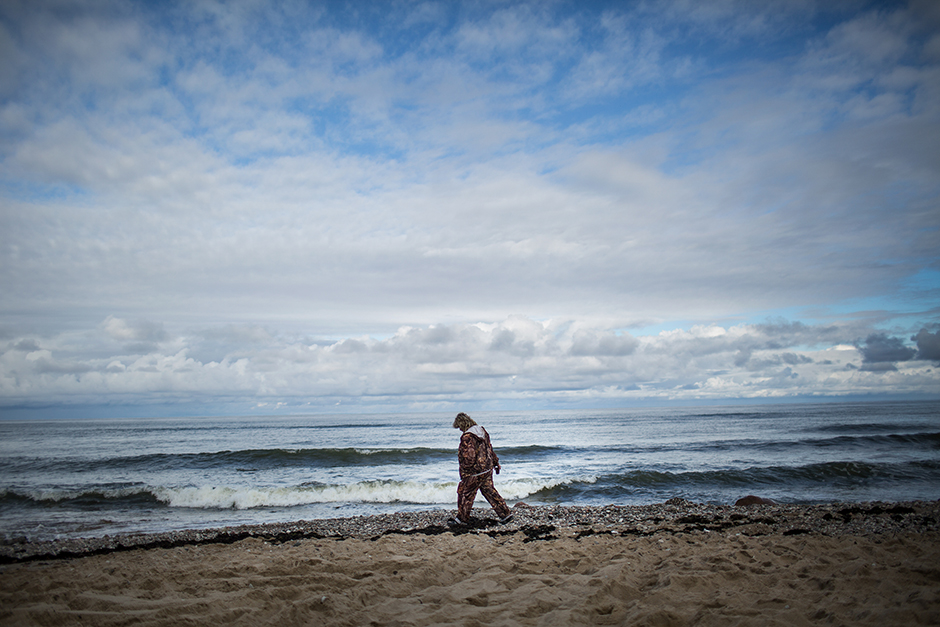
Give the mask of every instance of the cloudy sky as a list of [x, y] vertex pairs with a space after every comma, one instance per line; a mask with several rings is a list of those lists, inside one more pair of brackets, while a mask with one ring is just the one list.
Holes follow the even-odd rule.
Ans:
[[940, 3], [846, 1], [468, 2], [158, 2], [5, 0], [0, 12], [0, 415], [130, 415], [595, 407], [833, 398], [938, 398], [940, 386]]

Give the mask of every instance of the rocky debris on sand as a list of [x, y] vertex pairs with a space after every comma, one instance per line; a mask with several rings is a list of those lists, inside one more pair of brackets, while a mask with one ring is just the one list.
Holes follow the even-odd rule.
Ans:
[[889, 534], [936, 531], [940, 528], [940, 501], [923, 501], [896, 503], [835, 503], [819, 505], [764, 504], [744, 509], [723, 505], [701, 504], [675, 498], [661, 504], [634, 506], [532, 506], [515, 508], [512, 522], [501, 524], [493, 516], [473, 519], [467, 526], [452, 530], [445, 522], [457, 512], [452, 509], [230, 527], [226, 528], [172, 531], [152, 534], [131, 534], [37, 542], [21, 538], [0, 543], [0, 563], [45, 559], [67, 558], [129, 550], [217, 543], [232, 543], [251, 537], [277, 542], [330, 538], [338, 539], [351, 538], [374, 539], [388, 534], [425, 535], [475, 533], [495, 537], [521, 533], [526, 541], [546, 540], [562, 536], [579, 538], [596, 534], [628, 536], [648, 536], [656, 534], [693, 534], [716, 533], [751, 535], [771, 535], [821, 534], [828, 536]]
[[736, 507], [759, 505], [773, 505], [777, 503], [773, 500], [753, 495], [749, 495], [739, 499], [735, 503]]

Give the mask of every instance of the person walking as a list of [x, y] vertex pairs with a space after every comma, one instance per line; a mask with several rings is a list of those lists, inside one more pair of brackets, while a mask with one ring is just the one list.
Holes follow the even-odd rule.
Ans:
[[451, 526], [466, 525], [471, 521], [471, 512], [477, 491], [481, 493], [495, 511], [501, 523], [506, 523], [512, 518], [512, 514], [504, 499], [495, 488], [492, 474], [494, 470], [498, 475], [501, 469], [498, 458], [492, 446], [489, 435], [484, 428], [476, 423], [468, 414], [460, 412], [456, 417], [452, 426], [462, 432], [458, 452], [460, 479], [457, 490], [458, 516], [447, 521]]

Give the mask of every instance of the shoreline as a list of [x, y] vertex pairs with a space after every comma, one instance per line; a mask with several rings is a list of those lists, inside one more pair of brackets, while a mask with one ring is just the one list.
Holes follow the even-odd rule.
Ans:
[[815, 534], [829, 537], [940, 532], [940, 501], [878, 502], [840, 502], [814, 505], [762, 504], [743, 506], [701, 504], [674, 497], [665, 503], [635, 506], [531, 506], [517, 502], [511, 522], [500, 525], [488, 508], [474, 510], [475, 517], [469, 526], [452, 528], [445, 522], [457, 512], [450, 509], [238, 526], [206, 529], [192, 529], [142, 534], [128, 533], [109, 536], [31, 542], [25, 539], [0, 544], [0, 565], [39, 560], [69, 559], [134, 550], [235, 543], [251, 537], [278, 544], [307, 539], [374, 539], [391, 534], [432, 536], [448, 533], [453, 535], [478, 534], [495, 538], [521, 533], [530, 541], [555, 539], [560, 536], [579, 538], [597, 534], [627, 537], [645, 537], [657, 534], [702, 534], [728, 532], [749, 536]]

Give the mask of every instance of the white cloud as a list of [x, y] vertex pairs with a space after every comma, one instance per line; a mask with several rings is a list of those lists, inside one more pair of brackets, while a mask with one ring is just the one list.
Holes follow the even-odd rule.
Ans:
[[[579, 8], [565, 4], [371, 6], [342, 16], [328, 7], [203, 3], [165, 8], [103, 4], [70, 7], [74, 20], [51, 3], [11, 4], [0, 12], [0, 52], [9, 62], [0, 79], [12, 85], [0, 106], [0, 271], [2, 335], [13, 344], [38, 342], [44, 352], [4, 352], [4, 396], [10, 404], [49, 397], [257, 395], [423, 398], [434, 396], [598, 398], [835, 393], [928, 389], [932, 375], [919, 362], [876, 374], [820, 352], [882, 331], [903, 339], [938, 320], [927, 305], [936, 285], [913, 300], [903, 283], [936, 261], [940, 68], [918, 7], [871, 11], [809, 3], [684, 3]], [[861, 323], [846, 316], [830, 327], [773, 329], [736, 323], [810, 307], [844, 310], [853, 299], [876, 299], [888, 309]], [[672, 334], [633, 336], [623, 329], [675, 321]]]
[[[515, 315], [499, 322], [405, 327], [386, 339], [351, 337], [328, 342], [274, 336], [259, 327], [219, 328], [171, 339], [159, 324], [139, 323], [133, 327], [111, 316], [101, 326], [108, 336], [120, 340], [158, 339], [166, 342], [143, 354], [111, 353], [103, 335], [96, 346], [75, 346], [87, 342], [87, 332], [41, 340], [21, 339], [9, 342], [0, 355], [0, 402], [7, 404], [76, 400], [107, 402], [138, 398], [190, 403], [218, 397], [282, 403], [294, 409], [331, 402], [381, 402], [399, 408], [444, 402], [517, 402], [528, 398], [557, 403], [709, 400], [721, 397], [752, 398], [879, 393], [917, 393], [936, 385], [940, 374], [929, 362], [905, 359], [894, 368], [863, 369], [863, 353], [843, 343], [856, 329], [845, 327], [815, 327], [785, 323], [725, 326], [711, 325], [641, 337], [572, 321], [538, 321]], [[202, 360], [190, 355], [204, 353]]]

